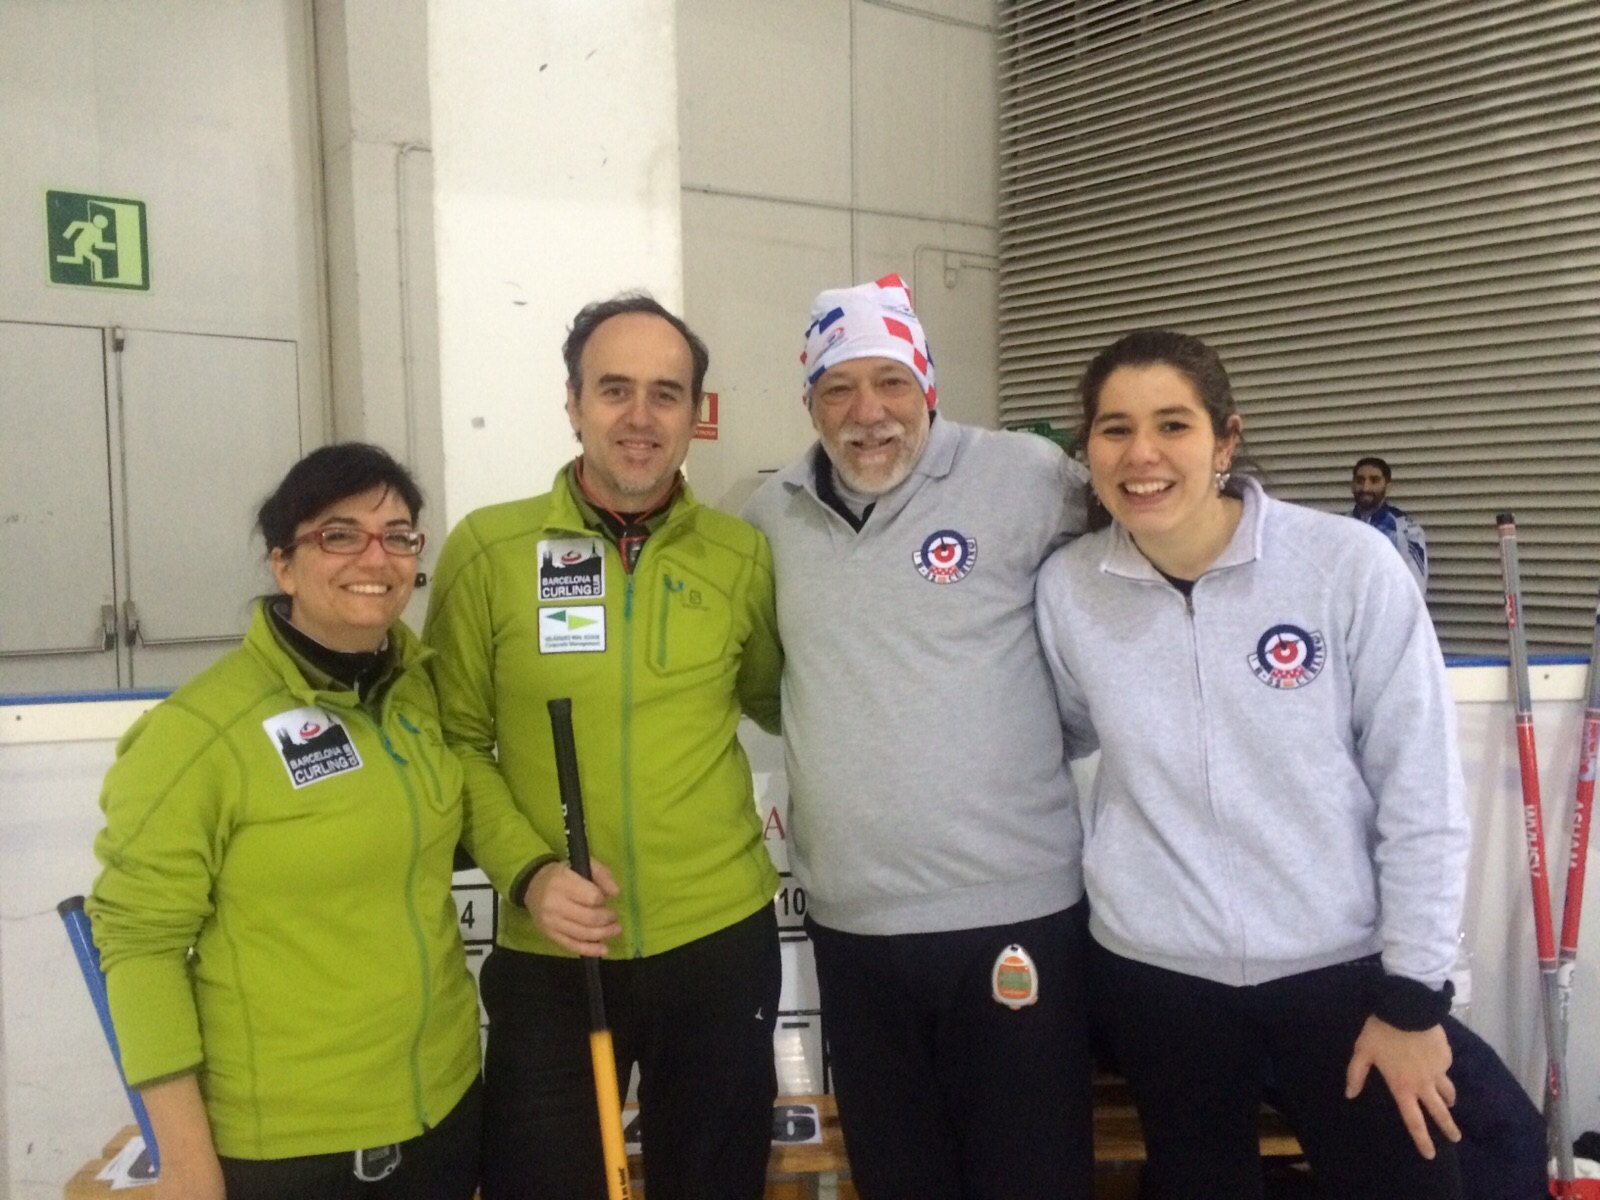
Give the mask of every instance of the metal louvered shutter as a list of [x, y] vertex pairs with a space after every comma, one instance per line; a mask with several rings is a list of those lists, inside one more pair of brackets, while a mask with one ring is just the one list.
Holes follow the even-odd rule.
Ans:
[[1585, 653], [1591, 641], [1600, 546], [1600, 0], [1001, 0], [1000, 409], [1003, 424], [1077, 423], [1074, 383], [1090, 355], [1129, 328], [1160, 325], [1200, 334], [1223, 353], [1245, 418], [1247, 443], [1275, 495], [1335, 511], [1348, 511], [1350, 466], [1360, 454], [1380, 454], [1394, 466], [1393, 499], [1424, 524], [1432, 562], [1429, 605], [1448, 653], [1505, 654], [1494, 512], [1511, 508], [1518, 518], [1530, 639], [1536, 652]]

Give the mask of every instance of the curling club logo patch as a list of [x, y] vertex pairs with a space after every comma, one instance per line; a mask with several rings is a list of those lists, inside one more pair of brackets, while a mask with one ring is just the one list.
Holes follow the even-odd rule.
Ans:
[[346, 728], [324, 708], [304, 707], [282, 713], [263, 721], [263, 728], [278, 750], [295, 790], [328, 777], [359, 769], [362, 761]]
[[930, 534], [913, 555], [913, 561], [919, 574], [925, 579], [936, 584], [948, 584], [958, 582], [969, 574], [975, 564], [977, 551], [976, 541], [953, 529], [942, 529]]
[[605, 590], [604, 557], [598, 538], [541, 540], [538, 544], [538, 600], [563, 602], [603, 598]]
[[1319, 675], [1326, 661], [1325, 640], [1321, 632], [1308, 632], [1294, 625], [1280, 624], [1269, 628], [1258, 641], [1254, 652], [1248, 656], [1249, 665], [1258, 679], [1271, 688], [1282, 690], [1291, 690], [1308, 685]]

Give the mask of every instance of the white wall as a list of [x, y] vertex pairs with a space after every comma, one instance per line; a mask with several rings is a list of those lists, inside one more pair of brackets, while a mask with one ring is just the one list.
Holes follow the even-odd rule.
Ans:
[[558, 350], [574, 313], [585, 303], [627, 289], [646, 288], [671, 309], [681, 302], [677, 92], [674, 52], [675, 12], [671, 0], [592, 0], [579, 4], [506, 4], [499, 0], [432, 0], [428, 5], [446, 516], [451, 523], [481, 504], [544, 491], [575, 448], [563, 410], [565, 374]]
[[690, 480], [702, 500], [735, 510], [756, 484], [757, 472], [781, 467], [803, 451], [814, 435], [801, 402], [800, 347], [813, 294], [899, 271], [910, 284], [938, 368], [940, 408], [955, 420], [993, 426], [996, 419], [997, 344], [995, 295], [997, 131], [993, 0], [950, 0], [887, 4], [866, 0], [678, 0], [678, 60], [681, 85], [685, 316], [711, 346], [712, 366], [707, 385], [720, 399], [718, 440], [696, 442], [688, 459]]

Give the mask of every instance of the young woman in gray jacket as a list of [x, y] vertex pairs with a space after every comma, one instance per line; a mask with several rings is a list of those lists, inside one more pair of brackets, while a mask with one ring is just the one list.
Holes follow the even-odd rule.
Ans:
[[1452, 707], [1439, 646], [1420, 595], [1386, 541], [1358, 522], [1271, 500], [1253, 480], [1229, 478], [1242, 427], [1221, 359], [1196, 337], [1143, 330], [1123, 337], [1092, 360], [1079, 386], [1093, 491], [1112, 523], [1055, 553], [1039, 574], [1037, 617], [1072, 755], [1101, 751], [1096, 784], [1082, 811], [1098, 1008], [1139, 1107], [1149, 1150], [1147, 1178], [1161, 1197], [1259, 1197], [1256, 1114], [1265, 1080], [1274, 1081], [1325, 1196], [1453, 1198], [1460, 1194], [1449, 1051], [1443, 1029], [1470, 848]]

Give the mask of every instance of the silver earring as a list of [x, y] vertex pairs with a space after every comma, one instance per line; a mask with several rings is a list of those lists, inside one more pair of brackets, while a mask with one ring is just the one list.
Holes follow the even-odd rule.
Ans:
[[1219, 494], [1223, 492], [1231, 477], [1231, 473], [1225, 470], [1216, 472], [1214, 476], [1214, 485], [1216, 490]]

